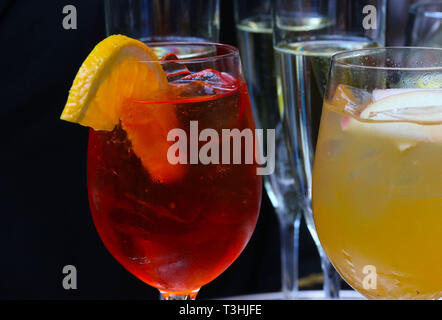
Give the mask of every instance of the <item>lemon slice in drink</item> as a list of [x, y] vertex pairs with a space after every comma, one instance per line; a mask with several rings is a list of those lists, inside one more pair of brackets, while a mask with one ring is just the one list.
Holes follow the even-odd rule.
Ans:
[[[406, 150], [415, 145], [418, 141], [442, 142], [442, 90], [431, 89], [412, 89], [393, 89], [375, 90], [373, 93], [373, 102], [366, 106], [359, 115], [359, 120], [349, 116], [343, 118], [341, 125], [343, 131], [351, 131], [357, 133], [375, 135], [389, 137], [394, 140], [401, 151]], [[374, 122], [365, 122], [369, 120]]]
[[395, 91], [390, 95], [384, 93], [384, 97], [369, 105], [364, 109], [360, 115], [360, 118], [366, 120], [389, 121], [402, 121], [424, 123], [442, 123], [442, 90], [435, 90], [421, 89], [417, 91], [410, 89], [409, 90], [400, 92]]
[[89, 55], [80, 68], [70, 90], [67, 102], [60, 119], [90, 127], [96, 130], [111, 131], [118, 124], [123, 104], [128, 98], [139, 99], [152, 99], [162, 94], [167, 87], [167, 78], [160, 65], [156, 63], [139, 63], [143, 61], [153, 61], [158, 60], [153, 51], [142, 42], [122, 35], [113, 35], [100, 42]]
[[72, 85], [66, 105], [60, 119], [87, 126], [100, 131], [112, 131], [119, 123], [125, 131], [135, 153], [154, 180], [163, 183], [171, 183], [181, 178], [185, 171], [183, 166], [171, 165], [167, 159], [167, 151], [172, 142], [167, 142], [167, 133], [174, 128], [179, 127], [174, 104], [137, 103], [133, 100], [143, 100], [154, 101], [170, 99], [171, 94], [166, 76], [160, 64], [151, 62], [159, 60], [152, 50], [142, 42], [122, 35], [113, 35], [100, 42], [89, 55], [80, 68]]

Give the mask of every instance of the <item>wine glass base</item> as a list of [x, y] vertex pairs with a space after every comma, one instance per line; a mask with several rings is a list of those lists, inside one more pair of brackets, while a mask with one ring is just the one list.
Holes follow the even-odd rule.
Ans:
[[186, 292], [170, 292], [159, 290], [161, 295], [162, 300], [195, 300], [196, 297], [199, 291], [199, 289], [195, 290]]

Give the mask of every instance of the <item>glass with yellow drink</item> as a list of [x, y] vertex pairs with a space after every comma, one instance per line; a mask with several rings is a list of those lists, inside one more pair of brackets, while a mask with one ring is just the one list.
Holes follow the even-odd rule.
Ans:
[[314, 167], [313, 186], [313, 208], [315, 223], [321, 243], [332, 262], [342, 276], [350, 285], [368, 298], [379, 299], [440, 299], [442, 295], [442, 50], [426, 48], [379, 48], [353, 51], [334, 55], [329, 81], [326, 92]]

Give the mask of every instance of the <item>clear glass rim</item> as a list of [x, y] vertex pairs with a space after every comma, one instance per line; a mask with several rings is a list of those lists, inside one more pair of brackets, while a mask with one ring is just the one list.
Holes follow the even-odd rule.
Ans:
[[231, 45], [218, 43], [214, 42], [191, 42], [181, 41], [173, 42], [175, 41], [168, 42], [163, 41], [159, 42], [143, 42], [150, 48], [164, 46], [190, 46], [213, 47], [225, 49], [227, 53], [218, 54], [211, 56], [196, 58], [192, 58], [174, 59], [162, 61], [142, 61], [145, 62], [162, 62], [166, 63], [175, 62], [184, 63], [188, 62], [195, 63], [201, 62], [200, 63], [218, 60], [225, 59], [232, 57], [236, 58], [239, 57], [239, 50], [235, 47]]
[[[442, 13], [442, 1], [432, 0], [428, 0], [430, 1], [424, 1], [415, 3], [410, 6], [409, 12], [414, 14], [419, 13], [425, 13], [423, 14], [435, 12], [436, 13]], [[438, 11], [430, 10], [429, 12], [428, 8], [433, 6], [439, 6]]]
[[380, 71], [420, 71], [418, 72], [427, 71], [442, 71], [442, 62], [439, 66], [431, 67], [397, 67], [375, 66], [370, 66], [352, 63], [345, 60], [351, 57], [355, 57], [368, 56], [376, 52], [401, 51], [410, 51], [435, 52], [440, 54], [442, 61], [442, 48], [426, 47], [413, 47], [397, 46], [395, 47], [384, 47], [370, 48], [360, 49], [348, 51], [337, 53], [332, 57], [332, 65], [339, 65], [344, 66], [355, 69], [379, 70]]

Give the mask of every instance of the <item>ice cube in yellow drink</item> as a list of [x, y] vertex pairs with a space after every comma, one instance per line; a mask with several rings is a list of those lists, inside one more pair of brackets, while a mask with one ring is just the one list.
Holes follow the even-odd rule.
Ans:
[[[316, 226], [320, 240], [327, 254], [344, 279], [357, 290], [370, 298], [405, 299], [440, 299], [442, 295], [442, 90], [390, 91], [372, 96], [365, 105], [353, 105], [355, 112], [351, 117], [345, 104], [336, 96], [325, 102], [315, 161], [313, 183], [313, 209]], [[338, 87], [336, 95], [343, 91]], [[377, 102], [375, 96], [382, 97]]]

